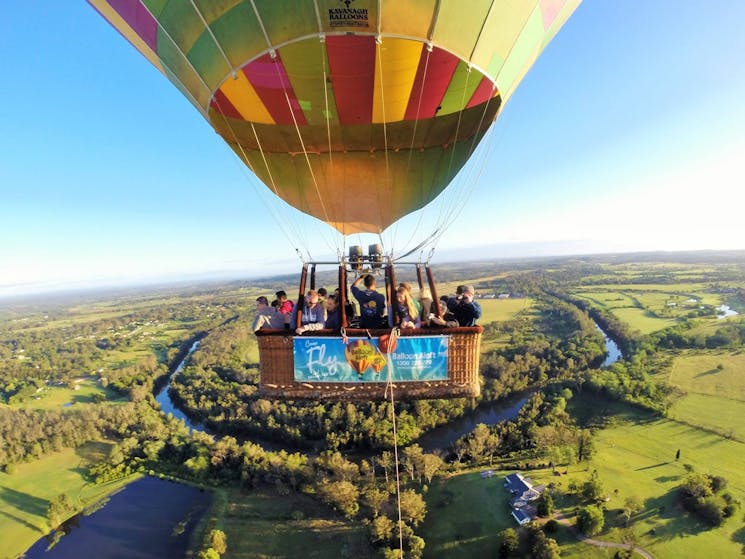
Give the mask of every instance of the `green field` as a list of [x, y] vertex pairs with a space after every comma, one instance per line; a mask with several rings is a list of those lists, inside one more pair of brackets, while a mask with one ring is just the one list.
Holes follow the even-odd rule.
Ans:
[[[435, 558], [444, 557], [453, 558], [496, 557], [499, 544], [498, 532], [506, 528], [518, 528], [511, 514], [509, 503], [510, 496], [503, 486], [505, 476], [515, 471], [504, 471], [495, 469], [493, 477], [481, 478], [481, 470], [457, 475], [432, 484], [425, 496], [428, 510], [427, 516], [420, 530], [426, 542], [425, 557]], [[547, 484], [555, 479], [549, 470], [535, 470], [527, 474], [537, 484]]]
[[246, 493], [235, 490], [228, 492], [227, 505], [222, 518], [218, 520], [218, 527], [226, 533], [228, 549], [224, 559], [245, 559], [311, 557], [354, 557], [361, 559], [377, 556], [368, 542], [366, 529], [361, 524], [342, 520], [312, 498], [296, 492], [283, 497], [270, 489]]
[[101, 394], [108, 400], [116, 400], [125, 401], [125, 398], [119, 395], [109, 388], [104, 388], [93, 378], [76, 379], [74, 389], [66, 386], [47, 386], [40, 389], [37, 393], [21, 403], [15, 404], [11, 407], [42, 410], [59, 410], [71, 408], [79, 404], [93, 403], [95, 394]]
[[510, 514], [508, 494], [503, 487], [505, 473], [500, 472], [492, 478], [482, 478], [480, 472], [471, 472], [440, 481], [431, 485], [426, 496], [427, 516], [421, 528], [422, 537], [426, 540], [425, 557], [469, 558], [474, 557], [495, 557], [499, 543], [496, 535], [504, 528], [517, 526]]
[[533, 301], [528, 298], [510, 298], [506, 299], [478, 299], [478, 302], [482, 309], [482, 316], [478, 322], [483, 325], [493, 322], [501, 322], [513, 319], [519, 313], [531, 308]]
[[576, 294], [589, 301], [595, 306], [606, 310], [610, 312], [623, 322], [629, 325], [632, 330], [637, 330], [643, 334], [647, 334], [666, 328], [676, 323], [675, 318], [659, 318], [653, 311], [643, 307], [642, 301], [635, 295], [619, 291], [583, 291]]
[[632, 330], [637, 330], [643, 334], [646, 334], [661, 330], [673, 325], [677, 321], [669, 318], [660, 318], [656, 317], [646, 310], [637, 308], [619, 308], [612, 311], [617, 318], [630, 326]]
[[105, 457], [110, 445], [106, 443], [87, 443], [76, 450], [66, 449], [30, 463], [17, 465], [14, 474], [0, 473], [0, 554], [2, 558], [16, 557], [26, 550], [38, 539], [48, 533], [50, 529], [46, 517], [46, 511], [50, 500], [65, 492], [72, 501], [79, 503], [81, 509], [96, 502], [135, 479], [131, 477], [127, 479], [99, 485], [88, 484], [83, 477], [88, 464], [100, 460]]
[[745, 401], [745, 353], [738, 351], [718, 351], [704, 353], [684, 352], [674, 359], [668, 382], [680, 387], [688, 392], [717, 396]]
[[745, 354], [738, 351], [715, 351], [703, 353], [688, 351], [676, 356], [667, 379], [669, 383], [684, 390], [686, 394], [674, 404], [668, 416], [712, 431], [745, 442], [745, 373]]
[[[739, 500], [745, 499], [745, 471], [742, 466], [745, 453], [745, 444], [669, 419], [656, 419], [630, 410], [618, 425], [597, 432], [596, 439], [597, 453], [590, 467], [597, 469], [610, 499], [607, 503], [606, 524], [620, 525], [618, 513], [626, 497], [635, 496], [643, 501], [644, 509], [633, 521], [634, 530], [639, 537], [639, 544], [659, 559], [686, 557], [733, 557], [739, 555], [743, 544], [736, 541], [736, 535], [743, 527], [741, 513], [727, 520], [722, 527], [710, 529], [684, 512], [678, 504], [675, 489], [686, 477], [685, 463], [693, 466], [696, 471], [724, 476], [729, 482], [728, 490]], [[598, 539], [620, 541], [622, 534], [619, 527], [604, 531]], [[681, 452], [680, 461], [674, 460], [678, 448]]]
[[678, 420], [713, 431], [725, 437], [745, 442], [745, 402], [726, 398], [702, 394], [690, 393], [675, 403], [669, 413], [669, 418]]

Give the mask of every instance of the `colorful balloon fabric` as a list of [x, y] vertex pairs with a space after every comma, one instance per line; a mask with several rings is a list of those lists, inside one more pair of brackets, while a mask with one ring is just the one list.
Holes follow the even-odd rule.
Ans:
[[178, 87], [247, 165], [277, 195], [296, 208], [326, 222], [344, 234], [381, 231], [400, 218], [432, 201], [457, 174], [532, 64], [577, 6], [581, 0], [252, 0], [89, 0], [91, 5]]

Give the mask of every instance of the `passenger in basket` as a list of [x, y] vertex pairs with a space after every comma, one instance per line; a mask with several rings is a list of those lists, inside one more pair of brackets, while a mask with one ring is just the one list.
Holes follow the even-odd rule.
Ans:
[[[409, 328], [421, 328], [421, 321], [417, 307], [410, 293], [404, 286], [400, 286], [396, 292], [396, 302], [398, 315], [401, 320], [399, 327], [404, 329]], [[394, 313], [390, 313], [389, 318], [389, 326], [394, 327]]]
[[[382, 324], [382, 319], [385, 309], [385, 296], [375, 290], [376, 286], [375, 277], [369, 274], [358, 277], [351, 287], [352, 293], [360, 305], [360, 328], [379, 328]], [[359, 286], [364, 280], [365, 289], [363, 291]]]
[[335, 294], [327, 295], [326, 304], [327, 317], [324, 323], [308, 323], [296, 329], [296, 334], [303, 334], [304, 332], [325, 329], [339, 330], [341, 327], [341, 319], [339, 309], [337, 303], [337, 299]]
[[285, 290], [276, 291], [276, 295], [278, 303], [278, 308], [279, 312], [283, 315], [285, 328], [289, 328], [291, 315], [293, 311], [294, 306], [293, 302], [288, 299]]
[[277, 308], [269, 305], [266, 297], [261, 296], [256, 299], [256, 314], [252, 326], [253, 331], [255, 332], [263, 328], [274, 328], [279, 329], [283, 328], [285, 323], [284, 317], [285, 316], [278, 312]]
[[439, 307], [442, 317], [438, 317], [437, 314], [432, 313], [429, 318], [429, 326], [435, 328], [455, 328], [459, 326], [459, 324], [452, 312], [449, 311], [447, 307], [447, 297], [444, 297], [439, 300]]
[[423, 287], [420, 291], [418, 300], [422, 327], [426, 327], [429, 326], [429, 317], [435, 310], [429, 288]]
[[481, 316], [481, 306], [474, 300], [475, 292], [473, 286], [462, 286], [462, 294], [448, 300], [448, 308], [454, 315], [460, 326], [475, 326], [478, 318]]
[[[301, 328], [316, 324], [321, 325], [317, 328], [322, 328], [325, 320], [325, 310], [323, 306], [319, 301], [317, 292], [311, 288], [306, 294], [302, 311], [301, 322], [301, 326], [296, 329], [297, 334], [302, 334]], [[292, 325], [296, 325], [296, 319], [297, 311], [293, 311], [290, 321]]]

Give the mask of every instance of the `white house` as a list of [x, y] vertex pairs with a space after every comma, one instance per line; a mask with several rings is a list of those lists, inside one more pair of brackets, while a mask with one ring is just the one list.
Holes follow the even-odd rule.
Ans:
[[504, 486], [513, 496], [510, 501], [510, 505], [512, 509], [512, 515], [519, 524], [523, 525], [533, 520], [536, 516], [536, 508], [530, 503], [540, 497], [543, 487], [541, 486], [533, 486], [532, 480], [517, 473], [506, 476]]

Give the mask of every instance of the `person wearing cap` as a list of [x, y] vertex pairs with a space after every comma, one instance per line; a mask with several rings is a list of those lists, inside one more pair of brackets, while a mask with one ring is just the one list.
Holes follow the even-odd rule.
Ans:
[[473, 286], [467, 285], [462, 286], [462, 294], [448, 300], [448, 309], [454, 316], [460, 326], [475, 326], [481, 315], [481, 307], [474, 299], [475, 291]]

